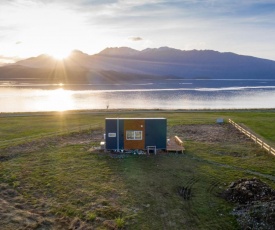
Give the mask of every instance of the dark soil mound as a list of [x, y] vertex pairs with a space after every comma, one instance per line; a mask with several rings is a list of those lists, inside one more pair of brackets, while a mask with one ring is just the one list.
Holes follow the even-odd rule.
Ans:
[[223, 195], [225, 199], [233, 202], [237, 202], [240, 204], [245, 204], [249, 203], [253, 201], [270, 201], [275, 200], [275, 190], [274, 190], [266, 184], [258, 179], [256, 178], [252, 178], [254, 179], [241, 179], [236, 182], [232, 182], [229, 187], [223, 194]]
[[251, 179], [241, 179], [235, 182], [232, 182], [226, 190], [221, 194], [225, 199], [229, 201], [237, 204], [232, 213], [236, 216], [241, 229], [270, 230], [275, 230], [275, 190], [274, 190], [266, 184], [257, 178]]

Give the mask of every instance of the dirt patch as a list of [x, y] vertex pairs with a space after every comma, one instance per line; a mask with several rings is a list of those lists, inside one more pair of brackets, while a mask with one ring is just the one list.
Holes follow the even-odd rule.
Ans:
[[235, 203], [237, 206], [233, 209], [233, 214], [237, 216], [237, 219], [242, 229], [268, 229], [272, 230], [275, 229], [274, 222], [275, 224], [275, 190], [274, 190], [266, 184], [260, 180], [256, 178], [250, 179], [245, 178], [231, 183], [227, 189], [222, 193], [222, 197], [229, 201]]
[[240, 143], [246, 141], [250, 141], [250, 139], [244, 135], [242, 134], [235, 128], [230, 124], [210, 124], [206, 125], [202, 124], [204, 125], [180, 125], [174, 126], [169, 129], [169, 136], [173, 136], [176, 135], [180, 137], [183, 141], [194, 141], [212, 143]]
[[103, 138], [103, 131], [101, 130], [94, 130], [92, 131], [88, 131], [73, 133], [69, 135], [65, 136], [64, 136], [55, 144], [59, 144], [62, 146], [80, 144], [88, 144], [92, 142], [97, 142], [99, 143]]
[[[176, 135], [180, 137], [184, 141], [195, 141], [211, 143], [224, 143], [228, 144], [233, 143], [243, 143], [247, 141], [252, 142], [249, 138], [242, 134], [231, 125], [229, 124], [210, 124], [208, 125], [180, 125], [174, 126], [169, 128], [168, 132], [168, 136], [172, 137], [172, 138]], [[81, 144], [88, 144], [93, 142], [98, 143], [103, 139], [103, 130], [90, 130], [88, 131], [76, 132], [68, 134], [45, 138], [17, 145], [3, 149], [0, 149], [0, 161], [5, 161], [13, 158], [21, 154], [34, 152], [39, 150], [39, 149], [56, 146], [61, 146]], [[231, 153], [234, 155], [238, 156], [238, 153]]]
[[0, 150], [0, 161], [6, 161], [11, 159], [19, 155], [20, 154], [29, 153], [37, 151], [40, 149], [45, 148], [56, 146], [58, 146], [62, 147], [67, 145], [88, 144], [93, 142], [97, 142], [99, 143], [103, 138], [103, 131], [101, 130], [90, 130], [88, 131], [76, 132], [68, 134], [51, 137], [49, 137], [25, 143], [16, 145], [9, 147]]

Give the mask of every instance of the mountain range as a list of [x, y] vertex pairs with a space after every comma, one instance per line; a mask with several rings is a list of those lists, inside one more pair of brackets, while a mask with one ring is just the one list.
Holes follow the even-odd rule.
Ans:
[[275, 79], [275, 61], [231, 53], [227, 52], [223, 53], [211, 50], [196, 50], [186, 51], [165, 47], [154, 49], [149, 48], [141, 51], [139, 51], [126, 47], [118, 48], [107, 48], [95, 55], [89, 55], [77, 50], [73, 51], [70, 56], [66, 59], [59, 61], [47, 55], [42, 55], [19, 61], [13, 64], [7, 65], [0, 67], [0, 81], [50, 84], [55, 83], [86, 84], [93, 84], [131, 82], [142, 82], [147, 79], [158, 81], [160, 79], [245, 79]]

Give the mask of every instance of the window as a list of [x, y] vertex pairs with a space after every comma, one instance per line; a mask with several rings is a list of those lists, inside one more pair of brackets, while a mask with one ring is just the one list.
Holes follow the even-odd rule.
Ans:
[[116, 133], [108, 133], [108, 137], [116, 137]]
[[142, 131], [135, 131], [129, 130], [131, 131], [126, 131], [126, 140], [142, 140]]

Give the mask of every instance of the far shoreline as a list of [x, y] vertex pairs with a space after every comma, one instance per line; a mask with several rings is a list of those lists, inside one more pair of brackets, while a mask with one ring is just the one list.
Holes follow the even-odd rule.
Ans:
[[215, 113], [222, 112], [220, 113], [233, 112], [275, 112], [275, 108], [258, 108], [250, 109], [252, 108], [246, 109], [192, 109], [132, 109], [128, 108], [130, 109], [97, 109], [81, 110], [77, 110], [55, 111], [45, 111], [23, 112], [0, 112], [0, 118], [3, 117], [9, 117], [38, 116], [44, 116], [63, 115], [86, 114], [121, 114], [125, 114], [130, 113], [128, 114], [139, 113]]

